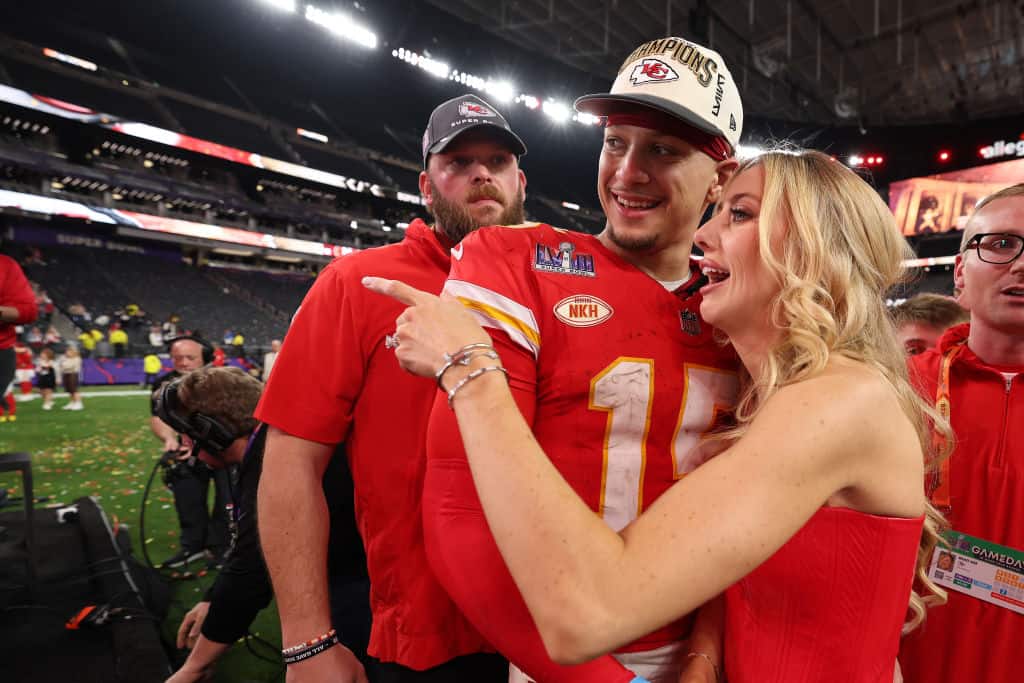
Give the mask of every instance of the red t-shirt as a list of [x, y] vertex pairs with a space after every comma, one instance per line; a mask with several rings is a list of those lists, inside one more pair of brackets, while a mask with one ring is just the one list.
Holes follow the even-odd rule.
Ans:
[[38, 317], [38, 306], [30, 285], [22, 270], [16, 261], [5, 255], [0, 255], [0, 306], [14, 307], [18, 312], [18, 317], [16, 321], [9, 323], [0, 323], [0, 349], [13, 348], [16, 338], [15, 326], [32, 322]]
[[369, 651], [375, 657], [422, 671], [461, 655], [487, 650], [485, 641], [462, 616], [431, 573], [425, 555], [421, 517], [421, 497], [425, 465], [424, 446], [427, 420], [436, 390], [434, 380], [411, 376], [400, 368], [391, 349], [385, 348], [385, 336], [394, 332], [396, 319], [406, 306], [363, 288], [360, 278], [369, 275], [398, 279], [424, 291], [440, 293], [451, 259], [428, 226], [418, 219], [409, 225], [402, 243], [364, 251], [337, 259], [323, 270], [295, 315], [256, 413], [257, 418], [296, 436], [329, 445], [345, 441], [354, 482], [356, 517], [366, 550], [373, 621]]
[[[452, 270], [444, 289], [473, 311], [492, 334], [520, 408], [542, 448], [577, 494], [616, 531], [627, 525], [682, 476], [701, 463], [700, 439], [735, 402], [738, 390], [737, 359], [732, 349], [719, 344], [699, 315], [700, 296], [685, 291], [699, 276], [694, 263], [692, 279], [674, 292], [606, 249], [594, 236], [559, 230], [543, 223], [524, 226], [482, 228], [468, 237], [453, 251]], [[490, 545], [461, 543], [449, 533], [431, 533], [431, 525], [447, 525], [454, 514], [481, 516], [453, 415], [441, 396], [432, 411], [428, 447], [428, 477], [424, 500], [428, 548], [435, 571], [466, 613], [498, 649], [534, 677], [504, 641], [514, 638], [523, 625], [495, 627], [499, 614], [475, 614], [474, 603], [496, 598], [481, 597], [479, 588], [460, 597], [459, 591], [477, 579], [469, 575], [484, 561], [476, 556], [491, 551]], [[634, 643], [623, 651], [650, 650], [683, 638], [690, 624], [684, 619]]]
[[[1024, 371], [1024, 367], [1013, 368], [995, 367], [983, 363], [968, 346], [955, 358], [950, 371], [950, 417], [956, 444], [949, 461], [950, 525], [953, 530], [1024, 551]], [[899, 656], [906, 683], [962, 683], [966, 681], [1004, 682], [1022, 680], [1017, 660], [1024, 637], [1024, 615], [950, 589], [947, 604], [930, 609], [925, 623], [904, 639]], [[966, 341], [969, 333], [968, 323], [948, 329], [935, 348], [910, 358], [910, 374], [921, 396], [934, 404], [943, 354], [952, 346]], [[1003, 373], [1019, 373], [1010, 380]]]

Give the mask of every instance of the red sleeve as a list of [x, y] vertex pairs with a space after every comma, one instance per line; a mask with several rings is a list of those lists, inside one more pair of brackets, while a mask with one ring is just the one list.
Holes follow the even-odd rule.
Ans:
[[257, 418], [297, 437], [325, 444], [336, 444], [344, 439], [351, 424], [353, 405], [363, 383], [366, 355], [360, 330], [362, 286], [347, 281], [342, 260], [331, 264], [321, 273], [296, 312], [276, 361], [274, 369], [255, 412]]
[[18, 311], [18, 318], [12, 323], [17, 324], [25, 324], [35, 321], [38, 316], [38, 307], [35, 296], [28, 281], [19, 265], [10, 257], [2, 256], [4, 275], [2, 290], [0, 294], [0, 305], [12, 307]]
[[[578, 666], [566, 667], [554, 663], [548, 655], [536, 627], [490, 533], [473, 484], [454, 413], [448, 407], [446, 397], [439, 392], [431, 414], [427, 437], [428, 463], [423, 502], [424, 532], [428, 558], [437, 578], [466, 617], [495, 648], [534, 680], [546, 683], [619, 683], [633, 680], [634, 674], [609, 655]], [[507, 242], [487, 239], [486, 228], [464, 240], [461, 260], [456, 254], [446, 291], [455, 294], [474, 311], [491, 334], [495, 348], [509, 372], [513, 395], [528, 424], [533, 424], [536, 399], [536, 351], [530, 347], [540, 336], [533, 308], [537, 307], [528, 282], [530, 278], [515, 266], [528, 261], [520, 255], [512, 256], [506, 250]], [[448, 286], [454, 281], [468, 285], [454, 288]]]

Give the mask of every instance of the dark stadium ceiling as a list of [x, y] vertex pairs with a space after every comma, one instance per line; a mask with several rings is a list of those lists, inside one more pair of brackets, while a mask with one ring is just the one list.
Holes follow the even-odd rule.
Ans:
[[672, 34], [703, 43], [722, 53], [739, 85], [748, 114], [795, 121], [863, 125], [956, 122], [1024, 113], [1024, 0], [980, 0], [953, 2], [941, 0], [649, 0], [428, 0], [431, 4], [526, 48], [591, 73], [613, 80], [622, 59], [640, 43]]

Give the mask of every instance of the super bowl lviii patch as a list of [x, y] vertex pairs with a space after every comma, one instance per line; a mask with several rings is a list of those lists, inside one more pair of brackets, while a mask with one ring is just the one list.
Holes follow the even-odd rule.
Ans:
[[592, 255], [576, 253], [575, 245], [569, 242], [561, 242], [556, 249], [544, 244], [536, 244], [536, 250], [534, 267], [537, 271], [589, 277], [595, 277], [594, 260]]

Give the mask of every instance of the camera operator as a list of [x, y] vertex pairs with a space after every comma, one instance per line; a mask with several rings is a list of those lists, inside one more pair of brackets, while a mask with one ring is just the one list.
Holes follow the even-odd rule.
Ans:
[[[195, 459], [180, 450], [178, 432], [159, 418], [156, 411], [156, 398], [164, 385], [209, 363], [212, 358], [213, 349], [207, 341], [195, 335], [183, 335], [168, 340], [167, 345], [174, 369], [155, 379], [151, 405], [150, 427], [155, 436], [163, 443], [164, 483], [172, 490], [180, 527], [180, 549], [160, 566], [167, 568], [182, 567], [205, 557], [207, 547], [212, 552], [212, 562], [219, 563], [226, 548], [228, 533], [225, 506], [228, 501], [228, 473], [221, 471], [215, 472], [205, 467], [195, 467]], [[215, 504], [211, 515], [208, 503], [208, 490], [211, 477], [215, 487]]]
[[[238, 465], [231, 492], [231, 540], [225, 566], [202, 600], [185, 616], [178, 632], [178, 647], [193, 650], [184, 664], [167, 683], [185, 683], [210, 677], [215, 662], [231, 644], [243, 636], [258, 612], [269, 604], [272, 589], [261, 552], [256, 525], [256, 495], [261, 472], [266, 430], [251, 416], [262, 391], [262, 383], [236, 368], [204, 367], [166, 385], [157, 394], [157, 409], [161, 419], [181, 433], [183, 446], [209, 467], [220, 469]], [[365, 558], [354, 521], [352, 482], [344, 452], [336, 449], [324, 477], [324, 489], [331, 517], [332, 547], [345, 548], [346, 556], [331, 555], [328, 559], [331, 586], [332, 618], [338, 639], [367, 664], [365, 651], [370, 631], [369, 589]]]

